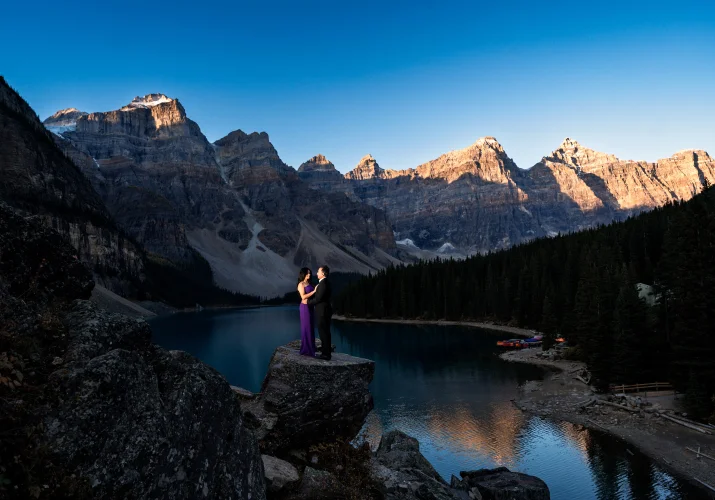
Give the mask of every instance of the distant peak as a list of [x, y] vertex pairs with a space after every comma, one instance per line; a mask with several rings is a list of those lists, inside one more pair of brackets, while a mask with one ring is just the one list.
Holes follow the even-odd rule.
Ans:
[[579, 142], [568, 137], [565, 137], [560, 146], [560, 149], [567, 149], [580, 148], [582, 147]]
[[499, 151], [503, 151], [503, 147], [494, 136], [486, 136], [478, 139], [470, 148], [477, 148], [481, 149], [486, 147], [492, 149]]
[[88, 115], [88, 113], [79, 110], [75, 108], [71, 107], [57, 111], [52, 115], [46, 119], [42, 122], [47, 125], [68, 125], [76, 123], [76, 122], [79, 117]]
[[373, 178], [380, 178], [384, 177], [384, 169], [382, 169], [371, 154], [367, 154], [359, 161], [357, 165], [352, 171], [347, 173], [346, 176], [351, 179], [361, 180]]
[[66, 132], [71, 132], [76, 130], [78, 119], [88, 115], [88, 113], [80, 111], [75, 108], [67, 108], [58, 111], [43, 121], [43, 123], [47, 129], [57, 135], [61, 136]]
[[63, 109], [56, 112], [53, 116], [59, 116], [72, 113], [82, 113], [81, 111], [73, 107]]
[[491, 144], [489, 145], [495, 144], [499, 144], [498, 140], [495, 137], [491, 136], [486, 136], [484, 137], [478, 138], [474, 145]]
[[573, 167], [585, 167], [605, 164], [606, 163], [620, 161], [617, 157], [613, 155], [600, 152], [584, 146], [577, 141], [570, 138], [566, 137], [558, 148], [554, 151], [545, 159], [569, 165]]
[[305, 162], [298, 167], [298, 172], [321, 171], [336, 171], [334, 164], [327, 159], [324, 155], [318, 154]]
[[153, 94], [148, 94], [143, 97], [136, 96], [129, 104], [121, 109], [123, 111], [142, 108], [149, 108], [166, 103], [174, 102], [174, 99], [172, 99], [163, 94], [157, 93], [151, 93]]

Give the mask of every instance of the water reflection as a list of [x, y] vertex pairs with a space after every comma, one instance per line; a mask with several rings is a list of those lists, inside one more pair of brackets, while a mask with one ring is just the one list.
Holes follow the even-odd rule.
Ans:
[[[518, 395], [517, 386], [527, 380], [541, 378], [542, 372], [534, 367], [503, 362], [496, 357], [495, 341], [504, 335], [467, 328], [384, 324], [336, 323], [333, 338], [339, 351], [376, 360], [376, 373], [371, 388], [375, 401], [375, 411], [369, 415], [360, 437], [376, 446], [382, 433], [397, 428], [418, 439], [423, 453], [445, 479], [462, 470], [501, 466], [539, 476], [550, 486], [553, 500], [702, 498], [703, 494], [666, 473], [641, 454], [629, 455], [623, 443], [567, 423], [555, 423], [524, 415], [509, 402]], [[300, 337], [297, 307], [182, 314], [152, 320], [155, 341], [166, 348], [187, 350], [217, 369], [233, 384], [255, 391], [259, 389], [274, 348]]]

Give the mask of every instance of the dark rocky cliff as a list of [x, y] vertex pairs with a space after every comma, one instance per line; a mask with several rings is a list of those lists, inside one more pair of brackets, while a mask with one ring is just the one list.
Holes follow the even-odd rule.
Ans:
[[72, 161], [57, 148], [52, 137], [26, 102], [0, 77], [0, 174], [2, 178], [0, 185], [0, 200], [28, 213], [41, 215], [46, 224], [68, 237], [77, 250], [80, 258], [94, 271], [96, 279], [109, 288], [124, 294], [130, 293], [143, 279], [143, 253], [114, 223], [104, 204], [87, 179]]
[[43, 224], [40, 217], [24, 218], [6, 205], [0, 205], [0, 428], [15, 431], [0, 438], [0, 498], [206, 498], [265, 499], [262, 463], [254, 435], [246, 429], [239, 403], [222, 375], [184, 352], [162, 350], [150, 343], [150, 329], [143, 321], [104, 312], [86, 300], [93, 286], [92, 276], [77, 258], [76, 251], [62, 235]]

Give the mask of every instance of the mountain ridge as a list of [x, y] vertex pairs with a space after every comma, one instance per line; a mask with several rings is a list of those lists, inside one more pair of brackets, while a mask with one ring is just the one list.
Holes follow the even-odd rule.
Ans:
[[392, 255], [397, 253], [390, 223], [380, 209], [368, 205], [347, 193], [325, 191], [306, 202], [307, 186], [296, 170], [284, 164], [266, 132], [247, 133], [238, 129], [210, 144], [196, 123], [189, 118], [179, 100], [160, 94], [148, 94], [117, 110], [91, 113], [77, 117], [75, 128], [61, 131], [56, 137], [74, 158], [85, 166], [83, 170], [120, 224], [152, 253], [179, 263], [189, 260], [194, 249], [210, 263], [217, 284], [229, 290], [266, 296], [281, 295], [294, 287], [298, 268], [305, 266], [315, 267], [328, 261], [336, 271], [367, 273], [400, 261]]

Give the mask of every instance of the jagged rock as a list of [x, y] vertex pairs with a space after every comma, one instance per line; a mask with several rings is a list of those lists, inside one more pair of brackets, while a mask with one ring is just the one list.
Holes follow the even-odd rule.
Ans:
[[339, 440], [348, 441], [354, 438], [374, 405], [368, 386], [374, 376], [374, 362], [340, 353], [334, 353], [330, 362], [299, 355], [297, 350], [279, 346], [273, 354], [259, 397], [255, 400], [242, 403], [245, 412], [259, 423], [257, 435], [264, 453], [274, 454]]
[[419, 452], [419, 442], [414, 438], [398, 430], [394, 430], [383, 436], [376, 452], [376, 460], [383, 465], [390, 468], [398, 470], [408, 469], [409, 470], [419, 470], [427, 476], [440, 481], [441, 477], [425, 457]]
[[468, 498], [460, 492], [451, 488], [441, 477], [419, 451], [419, 444], [417, 440], [398, 430], [394, 430], [383, 436], [379, 447], [375, 454], [371, 467], [373, 480], [381, 486], [382, 492], [386, 499], [391, 500], [425, 499], [446, 500], [464, 499]]
[[297, 469], [290, 463], [272, 456], [262, 455], [262, 459], [266, 483], [267, 493], [269, 497], [274, 494], [291, 490], [299, 483], [300, 477]]
[[481, 469], [476, 471], [460, 472], [462, 480], [458, 482], [453, 481], [453, 486], [466, 491], [476, 488], [484, 500], [550, 500], [550, 493], [548, 487], [542, 480], [534, 476], [510, 471], [505, 466], [493, 469]]
[[373, 479], [381, 485], [386, 499], [390, 500], [425, 499], [453, 500], [457, 499], [498, 500], [538, 500], [549, 499], [549, 491], [544, 482], [535, 477], [519, 473], [513, 473], [504, 467], [491, 470], [487, 469], [469, 472], [461, 472], [462, 480], [452, 476], [450, 485], [446, 483], [419, 451], [419, 442], [397, 429], [383, 436], [380, 445], [373, 458], [372, 469]]

